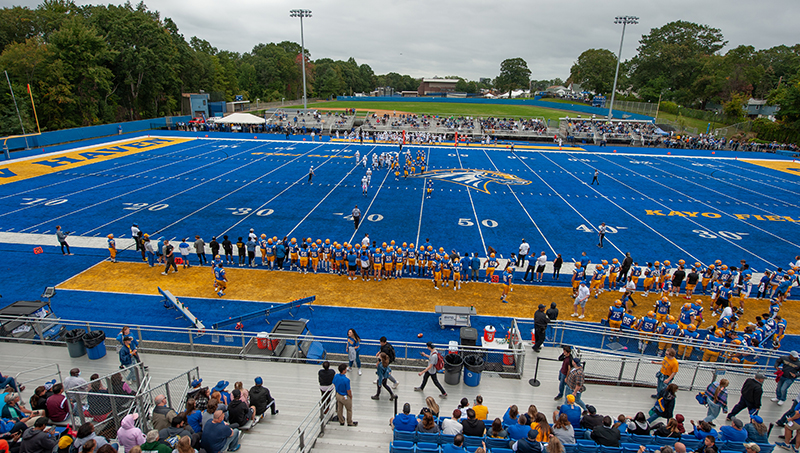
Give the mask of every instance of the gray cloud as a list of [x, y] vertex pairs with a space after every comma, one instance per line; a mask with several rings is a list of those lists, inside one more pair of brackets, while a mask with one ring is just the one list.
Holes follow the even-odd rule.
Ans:
[[[782, 44], [793, 45], [798, 42], [795, 20], [800, 16], [800, 3], [796, 0], [772, 0], [760, 3], [749, 0], [605, 0], [601, 1], [577, 0], [554, 1], [518, 0], [489, 1], [483, 0], [314, 0], [298, 1], [276, 0], [148, 0], [147, 6], [174, 20], [188, 41], [192, 35], [204, 39], [219, 49], [247, 52], [260, 42], [300, 41], [299, 19], [289, 17], [289, 10], [295, 8], [311, 9], [314, 15], [304, 21], [306, 45], [314, 58], [346, 59], [353, 56], [359, 63], [368, 63], [377, 74], [396, 72], [417, 77], [457, 75], [471, 79], [497, 76], [502, 59], [518, 57], [525, 58], [535, 79], [566, 78], [573, 62], [587, 48], [605, 48], [617, 52], [622, 28], [612, 22], [617, 15], [640, 16], [640, 24], [627, 27], [623, 60], [635, 55], [640, 36], [673, 20], [684, 20], [719, 27], [730, 44], [723, 51], [744, 44], [760, 49]], [[38, 1], [22, 0], [19, 4], [35, 7]]]

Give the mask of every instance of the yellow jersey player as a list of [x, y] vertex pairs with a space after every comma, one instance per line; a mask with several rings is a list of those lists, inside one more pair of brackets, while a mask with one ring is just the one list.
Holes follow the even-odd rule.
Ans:
[[110, 233], [107, 237], [108, 239], [107, 244], [108, 242], [108, 248], [110, 255], [110, 261], [113, 263], [117, 262], [116, 261], [116, 257], [117, 251], [115, 243], [114, 235]]
[[501, 280], [503, 290], [502, 292], [501, 301], [504, 303], [508, 303], [506, 298], [509, 292], [511, 286], [512, 278], [513, 280], [513, 275], [510, 269], [512, 265], [508, 264], [503, 272], [502, 277], [502, 282]]
[[224, 296], [224, 293], [227, 288], [227, 279], [225, 270], [221, 259], [214, 269], [215, 277], [215, 282], [214, 287], [215, 291], [219, 297]]
[[438, 290], [439, 288], [439, 283], [441, 280], [441, 263], [439, 262], [434, 258], [429, 261], [433, 264], [433, 278], [434, 288]]
[[269, 265], [270, 270], [274, 269], [275, 255], [276, 257], [274, 242], [272, 238], [267, 240], [267, 245], [265, 250], [267, 257], [267, 261]]
[[406, 262], [406, 273], [407, 273], [413, 276], [416, 272], [417, 256], [417, 251], [415, 250], [415, 246], [412, 242], [407, 249]]
[[299, 266], [298, 270], [302, 273], [307, 273], [309, 262], [309, 255], [308, 244], [304, 242], [299, 250], [298, 254], [299, 258]]
[[326, 239], [322, 248], [322, 260], [323, 270], [327, 272], [331, 272], [334, 263], [333, 246], [330, 241], [330, 239]]
[[442, 269], [443, 286], [449, 287], [449, 283], [451, 274], [451, 265], [449, 257], [446, 253], [441, 261]]
[[576, 262], [571, 281], [573, 293], [573, 298], [577, 297], [578, 290], [580, 283], [584, 278], [584, 271], [581, 266], [580, 262]]
[[266, 249], [268, 244], [267, 243], [267, 238], [266, 234], [261, 234], [259, 241], [259, 246], [261, 254], [262, 260], [262, 266], [266, 266]]
[[609, 289], [613, 291], [617, 289], [617, 282], [618, 274], [620, 270], [620, 265], [618, 259], [614, 258], [609, 268], [608, 278], [609, 284]]
[[299, 253], [299, 249], [296, 238], [291, 238], [289, 249], [290, 263], [290, 271], [297, 267], [298, 263]]
[[316, 275], [319, 264], [320, 258], [320, 252], [318, 248], [318, 243], [311, 243], [310, 257], [311, 261], [311, 268]]
[[608, 318], [609, 326], [610, 328], [618, 331], [621, 330], [622, 322], [623, 317], [625, 312], [622, 306], [622, 302], [620, 300], [616, 300], [613, 306], [609, 306]]
[[462, 266], [461, 259], [460, 261], [456, 255], [453, 259], [451, 266], [452, 266], [453, 278], [453, 290], [457, 290], [461, 288], [461, 278]]
[[484, 263], [484, 267], [486, 267], [486, 278], [487, 282], [492, 283], [493, 281], [492, 277], [493, 277], [495, 269], [497, 268], [498, 262], [495, 256], [495, 253], [491, 253], [488, 259]]
[[590, 291], [594, 293], [594, 297], [597, 299], [601, 291], [603, 282], [605, 278], [605, 275], [601, 264], [596, 265], [594, 274], [592, 275], [592, 279], [590, 285]]

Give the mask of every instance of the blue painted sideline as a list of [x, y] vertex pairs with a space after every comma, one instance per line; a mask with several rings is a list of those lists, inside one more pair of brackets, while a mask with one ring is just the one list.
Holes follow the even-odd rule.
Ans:
[[[27, 137], [27, 146], [25, 137], [8, 139], [7, 146], [10, 151], [40, 148], [35, 154], [45, 152], [41, 148], [65, 143], [118, 135], [120, 131], [124, 134], [149, 130], [167, 125], [168, 118], [172, 124], [179, 122], [186, 122], [190, 120], [191, 116], [179, 116], [175, 117], [165, 117], [127, 122], [107, 124], [94, 126], [76, 128], [45, 132], [39, 135]], [[10, 158], [25, 157], [15, 152]]]
[[[538, 100], [539, 99], [496, 99], [474, 98], [451, 98], [429, 97], [406, 98], [402, 97], [367, 97], [341, 96], [336, 99], [342, 101], [387, 102], [408, 102], [431, 103], [474, 104], [512, 105], [531, 106], [570, 111], [583, 114], [603, 116], [607, 114], [608, 110], [604, 108], [569, 104], [556, 103]], [[622, 115], [629, 115], [624, 119], [630, 119], [650, 121], [655, 119], [649, 116], [616, 110], [616, 112], [622, 120]]]

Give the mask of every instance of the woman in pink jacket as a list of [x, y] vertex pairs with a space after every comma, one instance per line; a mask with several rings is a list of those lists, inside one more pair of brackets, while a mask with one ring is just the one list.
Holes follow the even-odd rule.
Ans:
[[138, 419], [139, 415], [135, 413], [125, 416], [117, 433], [118, 442], [124, 447], [125, 451], [130, 451], [135, 446], [139, 446], [145, 443], [146, 437], [142, 431], [135, 426], [135, 421]]

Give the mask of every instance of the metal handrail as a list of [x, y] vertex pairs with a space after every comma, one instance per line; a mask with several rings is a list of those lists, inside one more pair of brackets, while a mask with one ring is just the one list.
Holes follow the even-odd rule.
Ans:
[[278, 453], [287, 453], [291, 452], [304, 453], [309, 451], [314, 447], [317, 438], [324, 436], [325, 430], [325, 426], [333, 417], [337, 405], [334, 388], [330, 387], [314, 405], [314, 406], [293, 431], [291, 435], [282, 446], [278, 449]]

